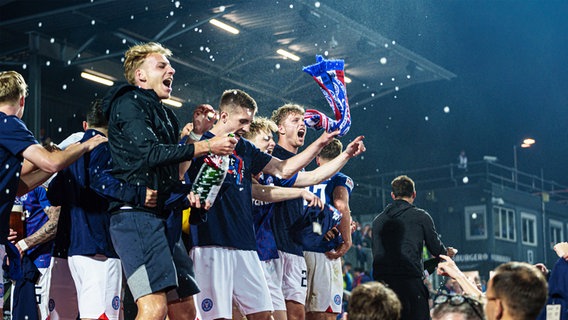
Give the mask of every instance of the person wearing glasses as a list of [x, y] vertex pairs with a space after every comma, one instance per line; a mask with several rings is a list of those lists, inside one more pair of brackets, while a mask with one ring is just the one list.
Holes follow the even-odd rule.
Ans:
[[465, 295], [457, 294], [451, 294], [439, 293], [434, 299], [434, 307], [431, 312], [432, 320], [485, 320], [483, 305], [479, 299]]
[[548, 286], [544, 275], [538, 268], [530, 264], [523, 262], [510, 262], [499, 265], [495, 270], [493, 277], [488, 281], [485, 297], [475, 284], [467, 279], [456, 265], [454, 261], [446, 256], [442, 255], [440, 256], [444, 261], [438, 264], [438, 274], [451, 277], [457, 280], [467, 294], [483, 298], [485, 305], [484, 309], [487, 320], [532, 320], [536, 319], [546, 303]]

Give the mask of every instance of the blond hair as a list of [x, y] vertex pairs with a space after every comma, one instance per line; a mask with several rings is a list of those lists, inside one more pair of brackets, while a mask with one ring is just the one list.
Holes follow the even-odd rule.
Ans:
[[255, 118], [252, 123], [251, 123], [249, 132], [248, 132], [244, 134], [244, 138], [249, 139], [249, 140], [256, 136], [261, 132], [276, 132], [278, 128], [277, 127], [275, 123], [269, 119], [265, 117], [255, 117]]
[[379, 282], [368, 282], [359, 285], [353, 289], [349, 303], [348, 316], [349, 320], [398, 320], [401, 316], [402, 305], [395, 292], [391, 289]]
[[155, 53], [164, 55], [168, 57], [172, 55], [171, 51], [160, 44], [155, 42], [148, 42], [131, 47], [125, 54], [124, 69], [124, 74], [126, 79], [130, 84], [135, 85], [136, 83], [135, 75], [135, 71], [142, 65], [148, 55]]
[[289, 103], [284, 105], [273, 111], [271, 118], [272, 121], [278, 125], [281, 125], [288, 115], [293, 114], [298, 114], [303, 116], [305, 112], [304, 108], [301, 106], [297, 104], [293, 104]]
[[28, 93], [27, 89], [28, 87], [22, 75], [15, 71], [5, 71], [0, 73], [0, 103], [7, 103], [5, 102], [13, 103], [17, 102], [21, 97], [25, 97]]

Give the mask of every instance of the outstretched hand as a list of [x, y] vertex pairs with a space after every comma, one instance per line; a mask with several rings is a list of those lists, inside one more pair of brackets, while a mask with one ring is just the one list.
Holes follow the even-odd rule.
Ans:
[[554, 245], [554, 249], [557, 254], [560, 258], [562, 258], [567, 261], [568, 261], [568, 242], [561, 242]]
[[355, 157], [366, 151], [366, 148], [363, 142], [364, 136], [358, 136], [358, 137], [354, 139], [351, 143], [348, 144], [344, 152], [351, 158]]
[[340, 131], [339, 129], [332, 132], [330, 132], [324, 131], [320, 137], [318, 139], [322, 146], [325, 146], [330, 143], [333, 139], [339, 135]]
[[443, 276], [448, 276], [455, 279], [456, 278], [462, 273], [453, 260], [448, 256], [440, 254], [439, 258], [444, 260], [438, 263], [437, 274]]

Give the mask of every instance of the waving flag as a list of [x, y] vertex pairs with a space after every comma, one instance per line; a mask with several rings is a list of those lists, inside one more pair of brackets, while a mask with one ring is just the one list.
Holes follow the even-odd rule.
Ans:
[[329, 132], [340, 129], [339, 137], [343, 136], [349, 131], [351, 124], [350, 112], [348, 102], [344, 78], [344, 60], [326, 60], [321, 56], [317, 54], [316, 59], [317, 63], [303, 68], [303, 71], [311, 75], [318, 84], [328, 103], [331, 107], [333, 111], [335, 119], [334, 120], [328, 117], [323, 113], [317, 110], [311, 109], [306, 110], [304, 117], [304, 121], [307, 126], [317, 130], [324, 129]]

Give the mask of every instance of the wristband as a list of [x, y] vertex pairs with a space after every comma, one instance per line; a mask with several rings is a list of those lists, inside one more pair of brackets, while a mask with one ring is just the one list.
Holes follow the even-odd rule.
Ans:
[[17, 242], [17, 244], [20, 248], [22, 252], [26, 251], [29, 247], [28, 246], [24, 240], [25, 239], [21, 239], [21, 240]]
[[200, 141], [202, 136], [203, 135], [199, 135], [194, 132], [195, 131], [190, 131], [189, 135], [190, 139], [192, 139], [194, 141]]

